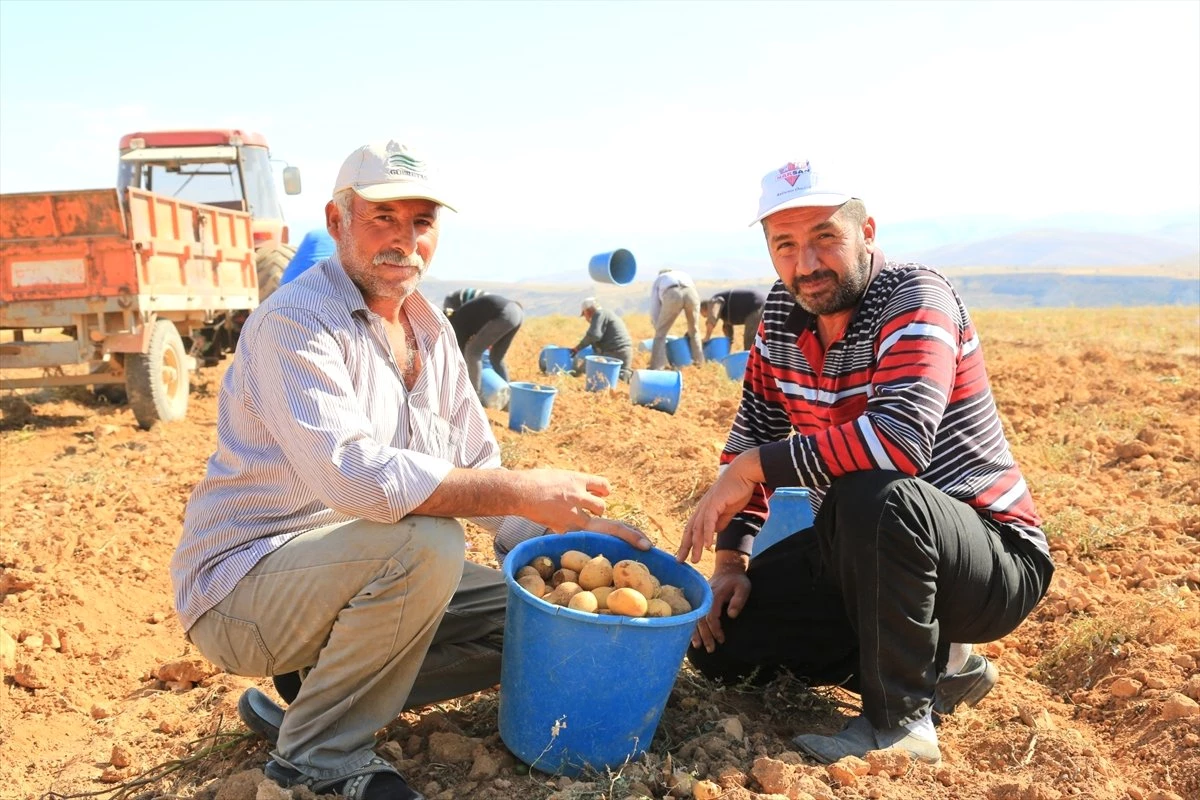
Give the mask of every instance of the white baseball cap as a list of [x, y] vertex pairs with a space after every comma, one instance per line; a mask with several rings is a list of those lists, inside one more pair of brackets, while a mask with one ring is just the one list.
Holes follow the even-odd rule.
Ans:
[[431, 184], [428, 164], [405, 145], [394, 140], [369, 143], [359, 148], [349, 155], [339, 171], [334, 189], [334, 196], [346, 189], [352, 189], [363, 199], [374, 202], [402, 199], [426, 199], [456, 211], [444, 198], [443, 194]]
[[588, 297], [583, 300], [581, 304], [581, 315], [588, 310], [595, 310], [599, 308], [598, 302], [595, 297]]
[[788, 161], [780, 167], [769, 172], [762, 178], [762, 192], [759, 202], [758, 215], [750, 224], [755, 224], [772, 214], [785, 209], [801, 207], [837, 207], [855, 198], [830, 185], [818, 171], [813, 170], [808, 160]]

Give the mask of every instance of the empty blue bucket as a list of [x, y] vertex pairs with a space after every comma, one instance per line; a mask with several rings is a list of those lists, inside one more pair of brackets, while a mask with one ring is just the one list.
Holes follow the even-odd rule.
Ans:
[[551, 374], [570, 371], [572, 367], [572, 358], [568, 347], [549, 345], [541, 349], [538, 362], [540, 371], [545, 374]]
[[525, 430], [538, 431], [546, 430], [550, 422], [553, 404], [557, 389], [528, 382], [511, 382], [509, 386], [510, 395], [509, 402], [509, 429], [520, 432]]
[[[504, 559], [503, 572], [508, 589], [499, 708], [499, 732], [509, 751], [538, 771], [575, 776], [588, 767], [602, 774], [640, 756], [649, 748], [698, 619], [709, 611], [713, 596], [703, 575], [662, 550], [639, 551], [613, 536], [582, 532], [539, 537], [522, 542]], [[606, 557], [614, 564], [627, 558], [643, 562], [662, 583], [679, 587], [694, 610], [684, 615], [662, 618], [634, 618], [596, 614], [555, 606], [533, 596], [517, 585], [514, 573], [539, 555], [558, 560], [567, 549]]]
[[814, 520], [808, 488], [780, 487], [774, 491], [768, 503], [769, 511], [768, 518], [754, 539], [752, 546], [751, 558], [755, 557], [771, 546], [799, 531], [812, 527]]
[[636, 273], [636, 261], [632, 253], [625, 249], [618, 249], [610, 252], [598, 254], [592, 257], [589, 262], [589, 273], [592, 280], [598, 283], [624, 285], [632, 282]]
[[481, 372], [481, 402], [485, 407], [502, 410], [508, 406], [510, 399], [510, 388], [508, 383], [494, 370], [489, 366], [485, 366]]
[[711, 338], [703, 346], [703, 352], [706, 359], [714, 361], [719, 361], [727, 356], [730, 352], [731, 344], [729, 338], [723, 336]]
[[664, 411], [672, 414], [677, 410], [682, 388], [682, 373], [672, 370], [635, 370], [630, 382], [630, 398], [633, 403]]
[[727, 356], [722, 360], [727, 376], [732, 380], [740, 381], [743, 380], [746, 367], [750, 352], [751, 351], [738, 351]]
[[616, 387], [623, 361], [609, 357], [592, 355], [585, 358], [585, 374], [586, 378], [585, 387], [588, 392], [596, 392]]
[[687, 366], [693, 364], [693, 359], [691, 353], [689, 340], [687, 336], [680, 337], [668, 337], [666, 344], [666, 352], [669, 364], [677, 368]]

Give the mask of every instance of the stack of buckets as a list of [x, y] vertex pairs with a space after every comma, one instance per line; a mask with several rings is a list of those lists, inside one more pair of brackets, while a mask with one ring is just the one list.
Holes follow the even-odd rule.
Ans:
[[[639, 758], [649, 748], [697, 622], [711, 607], [712, 595], [706, 580], [697, 570], [661, 550], [638, 551], [616, 537], [584, 532], [537, 537], [518, 544], [503, 561], [503, 572], [508, 591], [500, 691], [499, 732], [511, 753], [540, 772], [574, 777], [589, 768], [601, 774]], [[635, 618], [595, 614], [552, 605], [532, 595], [516, 584], [515, 572], [538, 556], [547, 556], [557, 562], [567, 549], [607, 557], [612, 564], [625, 559], [640, 560], [661, 583], [679, 586], [693, 610], [683, 615], [661, 618]]]

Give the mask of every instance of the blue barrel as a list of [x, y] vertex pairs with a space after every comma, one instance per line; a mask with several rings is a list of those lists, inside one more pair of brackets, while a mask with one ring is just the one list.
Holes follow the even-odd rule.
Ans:
[[621, 285], [629, 284], [634, 279], [636, 272], [636, 261], [632, 253], [624, 248], [595, 255], [589, 260], [589, 273], [592, 280], [598, 283]]
[[677, 368], [687, 366], [693, 364], [689, 340], [686, 335], [681, 337], [668, 337], [666, 344], [666, 352], [669, 364]]
[[653, 337], [641, 340], [639, 344], [639, 352], [648, 352], [652, 351], [654, 339]]
[[592, 355], [585, 357], [585, 374], [586, 378], [585, 387], [588, 392], [595, 392], [616, 388], [623, 361], [609, 357]]
[[[504, 636], [499, 707], [499, 732], [506, 746], [518, 758], [543, 773], [576, 776], [589, 767], [601, 774], [637, 759], [649, 748], [698, 619], [709, 611], [713, 596], [703, 575], [662, 550], [639, 551], [617, 538], [593, 533], [575, 532], [539, 537], [522, 542], [504, 559], [503, 572], [508, 589], [507, 615]], [[606, 557], [614, 564], [627, 558], [643, 562], [662, 583], [679, 587], [694, 610], [686, 614], [664, 618], [633, 618], [595, 614], [555, 606], [533, 596], [517, 585], [514, 573], [539, 555], [558, 560], [567, 549]]]
[[722, 360], [727, 376], [732, 380], [740, 381], [743, 380], [746, 366], [751, 351], [738, 351], [727, 356]]
[[550, 422], [553, 404], [557, 389], [528, 382], [511, 382], [509, 386], [509, 428], [517, 432], [546, 430]]
[[768, 503], [769, 511], [768, 518], [754, 539], [752, 546], [751, 558], [755, 557], [771, 546], [799, 531], [812, 527], [814, 519], [808, 488], [780, 487], [775, 490]]
[[509, 385], [498, 373], [489, 366], [485, 366], [481, 372], [481, 402], [485, 407], [502, 410], [509, 405], [511, 391]]
[[703, 352], [706, 360], [719, 361], [727, 356], [730, 352], [731, 344], [729, 338], [723, 336], [711, 338], [703, 346]]
[[318, 261], [330, 257], [336, 253], [336, 244], [332, 238], [325, 229], [314, 229], [305, 235], [292, 258], [285, 269], [279, 281], [280, 286], [292, 281]]
[[540, 371], [545, 374], [551, 374], [570, 371], [572, 367], [572, 358], [568, 347], [549, 345], [541, 349], [538, 362]]
[[635, 370], [630, 382], [630, 399], [634, 404], [646, 406], [672, 414], [676, 411], [681, 396], [682, 384], [682, 374], [674, 370]]

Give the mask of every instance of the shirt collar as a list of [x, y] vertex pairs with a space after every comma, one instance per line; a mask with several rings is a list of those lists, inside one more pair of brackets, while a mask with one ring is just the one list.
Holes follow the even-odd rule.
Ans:
[[[805, 310], [798, 302], [794, 302], [793, 308], [785, 321], [784, 329], [789, 332], [799, 334], [806, 330], [815, 329], [816, 321], [816, 316]], [[885, 257], [882, 251], [876, 247], [871, 256], [871, 271], [867, 286], [864, 290], [864, 296], [886, 263]]]
[[[405, 308], [414, 331], [423, 344], [432, 345], [444, 328], [440, 313], [418, 289], [405, 300]], [[351, 314], [359, 312], [367, 315], [374, 314], [367, 305], [360, 289], [349, 277], [335, 252], [328, 258], [324, 268], [335, 295], [346, 303]]]

